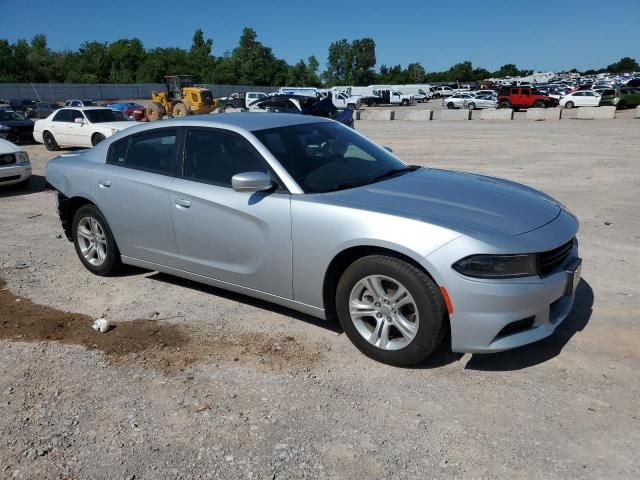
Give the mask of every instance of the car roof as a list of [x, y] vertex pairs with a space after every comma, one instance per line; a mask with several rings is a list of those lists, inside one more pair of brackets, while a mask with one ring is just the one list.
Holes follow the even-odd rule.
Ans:
[[107, 107], [101, 106], [91, 106], [87, 107], [73, 106], [66, 106], [60, 109], [63, 110], [70, 110], [70, 109], [83, 111], [96, 110], [102, 110], [106, 109], [107, 110], [111, 110]]

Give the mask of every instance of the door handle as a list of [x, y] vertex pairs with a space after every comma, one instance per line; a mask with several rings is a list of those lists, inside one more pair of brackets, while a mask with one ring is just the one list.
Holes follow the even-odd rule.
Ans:
[[99, 180], [98, 183], [99, 188], [105, 189], [110, 187], [111, 185], [111, 181], [109, 180]]
[[191, 206], [191, 202], [188, 200], [177, 198], [179, 199], [175, 199], [175, 205], [179, 208], [188, 208]]

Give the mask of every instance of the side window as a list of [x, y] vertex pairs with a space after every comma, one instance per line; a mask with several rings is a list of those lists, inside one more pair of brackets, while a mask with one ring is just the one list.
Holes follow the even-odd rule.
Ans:
[[511, 93], [512, 95], [516, 95], [520, 93], [520, 89], [516, 88], [512, 88], [511, 91]]
[[83, 115], [80, 111], [76, 110], [69, 110], [69, 122], [75, 122], [75, 119], [79, 118], [84, 120], [84, 116]]
[[59, 110], [57, 114], [53, 117], [52, 121], [61, 122], [67, 122], [71, 121], [70, 118], [70, 110], [64, 109], [60, 110]]
[[236, 135], [210, 130], [190, 130], [186, 137], [183, 174], [185, 179], [226, 187], [231, 187], [231, 179], [235, 174], [252, 171], [269, 172], [267, 164], [254, 148], [244, 139]]
[[129, 146], [126, 152], [125, 167], [147, 171], [154, 173], [166, 175], [173, 175], [175, 170], [177, 139], [177, 131], [173, 130], [162, 130], [151, 133], [136, 135], [130, 138]]
[[194, 103], [197, 103], [198, 101], [198, 95], [195, 93], [191, 93], [191, 98]]
[[124, 166], [125, 164], [127, 151], [129, 144], [129, 138], [127, 138], [114, 143], [110, 148], [109, 154], [108, 163], [116, 165]]

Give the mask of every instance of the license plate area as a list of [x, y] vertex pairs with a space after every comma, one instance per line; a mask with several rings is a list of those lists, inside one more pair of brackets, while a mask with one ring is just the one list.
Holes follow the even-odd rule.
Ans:
[[582, 261], [579, 257], [570, 263], [565, 269], [567, 276], [567, 282], [565, 291], [565, 295], [570, 296], [574, 295], [581, 278], [581, 269]]

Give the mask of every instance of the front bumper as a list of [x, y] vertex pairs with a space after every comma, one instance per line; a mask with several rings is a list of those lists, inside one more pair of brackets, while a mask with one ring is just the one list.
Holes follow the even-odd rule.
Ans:
[[30, 163], [28, 164], [17, 164], [0, 168], [0, 186], [6, 186], [18, 184], [23, 182], [30, 178], [32, 174], [32, 167]]
[[[575, 297], [574, 277], [569, 271], [579, 259], [578, 243], [574, 242], [571, 252], [563, 262], [551, 274], [544, 277], [531, 277], [508, 279], [475, 279], [464, 276], [453, 270], [451, 264], [468, 254], [477, 252], [474, 240], [466, 238], [449, 243], [424, 259], [430, 263], [424, 267], [437, 274], [433, 277], [441, 287], [445, 287], [450, 298], [453, 310], [449, 315], [451, 330], [452, 351], [464, 353], [480, 353], [499, 352], [535, 342], [551, 335], [570, 313]], [[511, 237], [509, 247], [501, 246], [501, 251], [483, 251], [480, 253], [501, 253], [517, 251], [523, 253], [545, 252], [564, 244], [577, 234], [577, 220], [563, 211], [557, 219], [538, 229], [525, 234]]]

